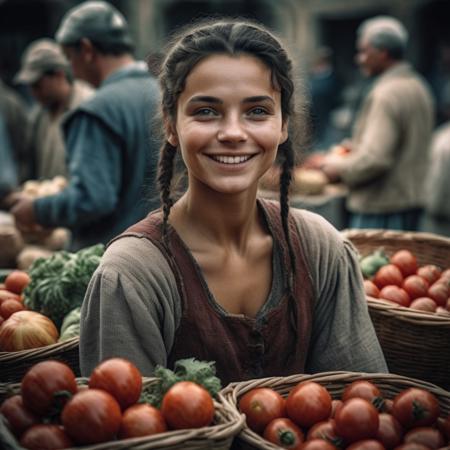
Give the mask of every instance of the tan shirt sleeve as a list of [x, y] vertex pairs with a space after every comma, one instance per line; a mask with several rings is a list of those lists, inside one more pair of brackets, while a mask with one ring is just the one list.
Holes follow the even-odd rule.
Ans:
[[311, 212], [293, 209], [293, 213], [297, 221], [300, 237], [304, 244], [306, 260], [309, 266], [316, 294], [316, 302], [314, 306], [311, 338], [305, 372], [310, 373], [339, 370], [348, 371], [375, 372], [384, 373], [388, 371], [384, 357], [368, 312], [368, 308], [364, 292], [362, 275], [359, 267], [356, 249], [330, 224], [320, 216]]
[[83, 376], [89, 376], [95, 366], [104, 359], [115, 356], [127, 358], [139, 368], [144, 376], [151, 376], [156, 365], [166, 365], [167, 356], [173, 344], [176, 329], [181, 316], [181, 305], [174, 276], [165, 259], [157, 248], [145, 238], [125, 237], [116, 241], [107, 249], [101, 263], [90, 282], [81, 310], [80, 349], [80, 367]]

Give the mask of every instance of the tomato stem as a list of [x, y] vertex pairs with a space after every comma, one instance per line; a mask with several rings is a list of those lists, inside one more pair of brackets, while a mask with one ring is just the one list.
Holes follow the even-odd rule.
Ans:
[[427, 415], [427, 411], [421, 403], [415, 400], [413, 400], [412, 405], [412, 413], [415, 420], [419, 420], [425, 418]]
[[279, 430], [279, 440], [281, 444], [286, 445], [293, 445], [295, 442], [295, 435], [289, 430]]

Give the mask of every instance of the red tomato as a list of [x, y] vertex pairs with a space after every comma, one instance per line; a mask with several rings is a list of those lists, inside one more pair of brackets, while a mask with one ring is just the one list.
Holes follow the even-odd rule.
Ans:
[[364, 280], [364, 287], [365, 293], [366, 295], [371, 297], [378, 298], [379, 296], [379, 292], [380, 292], [378, 288], [372, 281], [368, 280]]
[[447, 301], [449, 294], [449, 290], [446, 284], [442, 282], [437, 281], [433, 285], [432, 284], [428, 290], [427, 296], [431, 298], [435, 301], [437, 305], [442, 307], [446, 307]]
[[450, 268], [449, 268], [445, 270], [441, 273], [441, 279], [445, 280], [446, 281], [450, 281]]
[[400, 270], [403, 276], [406, 277], [410, 275], [415, 274], [417, 270], [417, 260], [413, 253], [405, 249], [403, 249], [396, 252], [392, 255], [390, 259], [390, 263], [396, 265]]
[[332, 444], [322, 439], [313, 439], [305, 442], [304, 442], [300, 448], [302, 450], [336, 450], [337, 448]]
[[306, 438], [306, 440], [318, 439], [322, 439], [327, 441], [331, 443], [337, 447], [341, 447], [343, 443], [342, 438], [338, 436], [336, 428], [336, 424], [334, 419], [330, 419], [326, 421], [319, 422], [312, 426], [308, 431]]
[[118, 402], [121, 407], [122, 411], [134, 404], [138, 401], [141, 393], [142, 385], [142, 376], [138, 368], [128, 360], [121, 358], [111, 358], [102, 362], [94, 368], [89, 380], [89, 388], [102, 389], [110, 393]]
[[404, 442], [408, 443], [412, 442], [424, 445], [432, 449], [437, 449], [444, 446], [446, 441], [443, 436], [441, 432], [437, 429], [430, 427], [420, 427], [409, 430], [404, 437]]
[[392, 414], [393, 402], [393, 400], [391, 399], [385, 399], [384, 403], [383, 412], [385, 413]]
[[380, 289], [386, 286], [391, 285], [395, 285], [401, 288], [403, 280], [403, 276], [399, 268], [392, 264], [387, 264], [379, 269], [375, 275], [374, 280], [375, 285]]
[[67, 435], [61, 426], [53, 424], [37, 424], [28, 429], [22, 436], [20, 440], [20, 445], [30, 450], [53, 450], [73, 447], [73, 442]]
[[31, 280], [30, 276], [26, 272], [19, 270], [15, 270], [8, 274], [5, 280], [5, 286], [6, 290], [13, 292], [20, 295], [23, 291], [25, 287], [29, 284]]
[[392, 449], [401, 444], [403, 436], [403, 430], [401, 425], [395, 417], [389, 414], [385, 413], [381, 413], [379, 416], [379, 426], [378, 431], [376, 437], [384, 446], [388, 450]]
[[421, 444], [415, 443], [406, 443], [396, 447], [394, 450], [430, 450], [428, 447]]
[[7, 290], [0, 290], [0, 306], [2, 302], [9, 299], [13, 299], [19, 301], [20, 303], [20, 296], [14, 293]]
[[343, 403], [341, 400], [337, 399], [333, 399], [332, 402], [332, 410], [330, 416], [330, 418], [334, 418], [337, 411], [342, 407]]
[[33, 425], [39, 423], [39, 417], [24, 407], [21, 395], [14, 395], [6, 399], [0, 406], [0, 413], [7, 419], [9, 427], [16, 437], [20, 437], [22, 433]]
[[345, 448], [348, 450], [385, 450], [385, 447], [379, 441], [371, 439], [366, 439], [368, 440], [361, 440], [354, 443], [347, 447]]
[[12, 299], [6, 299], [8, 300], [4, 300], [0, 306], [0, 314], [5, 320], [9, 318], [10, 316], [16, 312], [24, 310], [25, 308], [22, 303], [16, 300]]
[[351, 398], [345, 402], [336, 414], [335, 419], [337, 432], [346, 442], [351, 443], [362, 440], [374, 438], [377, 433], [379, 425], [379, 415], [377, 409], [369, 402], [361, 398]]
[[288, 418], [278, 418], [271, 421], [264, 430], [263, 437], [270, 442], [283, 448], [297, 450], [299, 450], [304, 440], [304, 435], [301, 429]]
[[392, 413], [401, 424], [405, 428], [409, 429], [414, 427], [429, 426], [433, 425], [436, 421], [440, 413], [440, 409], [438, 401], [434, 395], [424, 389], [414, 388], [409, 388], [399, 393], [394, 399], [393, 408]]
[[214, 405], [212, 397], [206, 389], [196, 383], [188, 381], [182, 381], [173, 385], [166, 393], [163, 398], [161, 406], [161, 411], [169, 427], [173, 429], [199, 428], [208, 425], [212, 422], [214, 414]]
[[438, 418], [437, 422], [437, 426], [438, 428], [445, 437], [450, 441], [450, 415], [444, 418]]
[[343, 392], [342, 397], [342, 401], [344, 402], [351, 398], [362, 398], [368, 401], [374, 405], [378, 410], [382, 409], [384, 401], [381, 393], [377, 386], [369, 381], [365, 380], [357, 380], [347, 385]]
[[130, 407], [124, 411], [120, 428], [118, 435], [119, 439], [123, 439], [135, 437], [147, 436], [167, 431], [167, 425], [163, 416], [158, 409], [148, 404], [137, 404]]
[[61, 421], [68, 435], [78, 444], [93, 444], [112, 440], [116, 435], [120, 428], [122, 417], [120, 407], [118, 403], [112, 395], [105, 391], [97, 389], [88, 389], [79, 392], [74, 395], [65, 406], [61, 415]]
[[282, 396], [272, 389], [268, 388], [255, 388], [244, 394], [240, 399], [238, 405], [240, 411], [246, 415], [246, 421], [248, 426], [254, 431], [258, 433], [262, 432], [269, 422], [277, 418], [285, 417], [286, 405], [285, 399]]
[[447, 310], [450, 311], [450, 296], [447, 300], [446, 307]]
[[437, 281], [441, 275], [441, 269], [435, 265], [429, 264], [419, 267], [417, 271], [417, 275], [418, 275], [425, 279], [428, 283], [430, 285]]
[[393, 285], [388, 285], [381, 289], [379, 298], [382, 299], [388, 300], [401, 306], [406, 307], [410, 306], [410, 299], [408, 293], [403, 289], [397, 286]]
[[412, 309], [420, 310], [422, 311], [435, 312], [437, 307], [435, 301], [428, 297], [419, 297], [421, 298], [417, 298], [411, 302], [410, 307]]
[[416, 298], [423, 297], [427, 296], [429, 285], [427, 281], [423, 278], [418, 275], [411, 275], [404, 279], [402, 287], [408, 294], [411, 300]]
[[288, 417], [301, 427], [309, 427], [330, 417], [332, 408], [332, 399], [326, 388], [315, 382], [309, 381], [300, 383], [291, 390], [286, 401], [286, 409]]
[[22, 379], [21, 384], [21, 391], [24, 405], [29, 409], [39, 415], [44, 415], [54, 408], [62, 405], [67, 401], [67, 397], [55, 397], [55, 394], [65, 391], [74, 395], [77, 391], [77, 386], [75, 376], [71, 368], [67, 365], [59, 361], [50, 360], [46, 360], [33, 365], [26, 373]]

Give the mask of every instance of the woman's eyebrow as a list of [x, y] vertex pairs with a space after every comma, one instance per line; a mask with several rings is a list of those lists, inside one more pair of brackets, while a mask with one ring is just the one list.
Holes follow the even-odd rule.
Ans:
[[[201, 102], [206, 103], [223, 104], [222, 100], [216, 97], [210, 96], [203, 96], [195, 96], [190, 99], [188, 103], [192, 103]], [[260, 96], [254, 96], [248, 97], [243, 100], [243, 103], [256, 103], [261, 102], [268, 101], [273, 104], [275, 104], [274, 98], [264, 95]]]
[[246, 98], [242, 101], [245, 103], [254, 103], [268, 101], [274, 104], [276, 103], [272, 97], [263, 95], [264, 96], [254, 96]]
[[195, 96], [190, 99], [189, 98], [189, 103], [202, 102], [207, 103], [211, 103], [220, 104], [224, 102], [218, 98], [210, 96]]

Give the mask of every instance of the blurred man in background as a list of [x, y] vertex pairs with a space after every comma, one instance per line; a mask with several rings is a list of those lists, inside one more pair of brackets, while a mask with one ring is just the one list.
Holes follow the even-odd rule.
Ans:
[[382, 16], [365, 21], [358, 30], [357, 49], [357, 61], [366, 76], [376, 77], [358, 113], [351, 138], [339, 152], [331, 152], [323, 157], [315, 159], [313, 165], [323, 171], [331, 181], [343, 181], [348, 187], [347, 207], [350, 213], [349, 226], [353, 228], [379, 228], [409, 230], [417, 230], [425, 202], [424, 183], [428, 167], [430, 140], [434, 125], [434, 107], [430, 90], [424, 81], [404, 59], [408, 35], [403, 25], [394, 18]]
[[27, 108], [21, 97], [12, 89], [0, 80], [0, 113], [3, 119], [8, 146], [12, 154], [13, 162], [17, 171], [15, 176], [18, 183], [22, 183], [31, 177], [32, 173], [32, 155], [27, 137], [29, 132], [29, 120]]
[[6, 124], [0, 109], [0, 162], [1, 160], [0, 169], [0, 208], [5, 197], [17, 187], [18, 183], [18, 177], [16, 164], [14, 160], [14, 156], [7, 129]]
[[14, 81], [29, 86], [32, 95], [39, 104], [32, 114], [29, 140], [32, 150], [34, 170], [29, 178], [48, 179], [60, 175], [67, 176], [65, 145], [61, 127], [61, 123], [64, 113], [73, 109], [92, 95], [93, 91], [91, 87], [85, 83], [74, 79], [69, 63], [58, 44], [50, 39], [39, 39], [31, 44], [26, 50], [22, 62], [22, 66]]
[[150, 188], [150, 195], [156, 191], [156, 172], [158, 156], [158, 142], [151, 133], [151, 121], [157, 114], [159, 102], [159, 89], [156, 79], [150, 76], [145, 63], [136, 61], [132, 55], [133, 45], [128, 26], [124, 18], [111, 4], [101, 1], [88, 1], [70, 10], [63, 19], [56, 36], [72, 66], [75, 77], [83, 79], [98, 88], [94, 96], [71, 113], [64, 124], [69, 163], [70, 182], [67, 188], [59, 194], [36, 200], [21, 199], [12, 210], [18, 226], [25, 229], [37, 223], [45, 227], [64, 226], [72, 230], [71, 250], [75, 250], [100, 242], [105, 243], [145, 216], [149, 210], [159, 206], [159, 198], [155, 195], [151, 202], [147, 202], [144, 187]]

